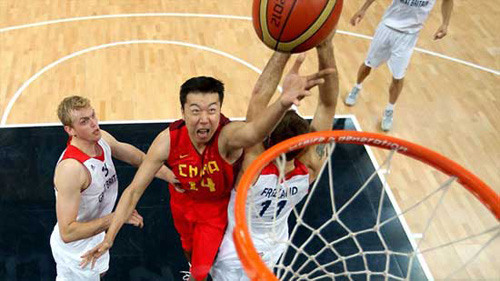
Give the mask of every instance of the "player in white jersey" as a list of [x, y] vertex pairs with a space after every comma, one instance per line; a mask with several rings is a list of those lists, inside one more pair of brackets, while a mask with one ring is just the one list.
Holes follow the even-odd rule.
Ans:
[[[363, 81], [369, 76], [372, 68], [376, 68], [383, 63], [387, 62], [390, 70], [393, 76], [389, 90], [389, 102], [384, 111], [381, 126], [382, 130], [388, 131], [392, 128], [394, 108], [396, 102], [402, 90], [407, 67], [409, 63], [421, 29], [436, 1], [437, 0], [393, 0], [392, 4], [388, 7], [383, 16], [382, 20], [378, 26], [368, 52], [367, 58], [361, 65], [358, 70], [356, 84], [348, 94], [345, 99], [345, 104], [351, 106], [355, 104], [360, 93]], [[434, 35], [434, 40], [440, 39], [446, 36], [453, 6], [453, 0], [442, 0], [442, 24], [437, 30]], [[359, 23], [363, 18], [368, 8], [376, 0], [367, 0], [359, 11], [354, 14], [350, 21], [353, 26]]]
[[[88, 99], [77, 96], [73, 96], [63, 99], [58, 108], [58, 115], [69, 137], [67, 148], [62, 154], [56, 166], [54, 178], [56, 197], [56, 205], [57, 223], [51, 235], [50, 242], [53, 255], [56, 262], [57, 276], [56, 281], [99, 280], [101, 275], [107, 271], [109, 263], [109, 252], [93, 268], [87, 267], [81, 267], [81, 255], [102, 241], [104, 237], [104, 232], [110, 225], [112, 214], [118, 191], [118, 181], [115, 168], [111, 156], [137, 167], [142, 163], [144, 153], [131, 145], [118, 141], [105, 131], [100, 130], [95, 113]], [[128, 223], [139, 227], [143, 227], [143, 218], [135, 211], [128, 219]], [[172, 179], [173, 174], [164, 166], [158, 173], [157, 177], [167, 180]]]
[[[287, 241], [289, 236], [287, 220], [294, 207], [307, 195], [309, 186], [317, 177], [326, 157], [324, 144], [313, 147], [309, 147], [302, 151], [295, 151], [287, 153], [284, 167], [285, 179], [279, 183], [279, 169], [274, 161], [263, 169], [251, 188], [249, 197], [254, 208], [251, 214], [251, 234], [253, 242], [266, 264], [271, 268], [277, 263], [286, 247], [285, 243], [273, 243], [273, 241]], [[338, 77], [334, 55], [332, 42], [333, 32], [329, 38], [316, 47], [320, 69], [331, 68], [335, 69], [334, 73], [324, 78], [324, 83], [319, 85], [319, 98], [314, 117], [310, 125], [294, 111], [288, 111], [281, 121], [269, 137], [268, 141], [245, 150], [245, 156], [240, 176], [259, 154], [269, 147], [291, 137], [313, 131], [332, 130], [338, 94]], [[232, 234], [235, 222], [234, 209], [236, 191], [233, 189], [228, 209], [228, 226], [211, 274], [214, 281], [228, 281], [249, 280], [243, 269], [235, 249]], [[276, 52], [269, 61], [259, 79], [253, 92], [252, 105], [247, 112], [247, 120], [254, 118], [267, 106], [278, 84], [290, 55]]]

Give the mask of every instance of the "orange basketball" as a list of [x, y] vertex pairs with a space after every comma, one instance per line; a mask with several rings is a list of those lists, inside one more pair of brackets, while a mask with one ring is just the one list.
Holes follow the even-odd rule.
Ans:
[[274, 50], [293, 53], [302, 52], [312, 48], [324, 40], [335, 27], [339, 19], [342, 10], [343, 0], [253, 0], [253, 25], [260, 39], [269, 47]]

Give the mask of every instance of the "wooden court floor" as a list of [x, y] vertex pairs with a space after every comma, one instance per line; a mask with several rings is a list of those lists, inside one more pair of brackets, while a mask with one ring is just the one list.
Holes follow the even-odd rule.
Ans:
[[[146, 1], [124, 0], [0, 0], [0, 104], [1, 126], [57, 122], [56, 106], [63, 97], [74, 94], [90, 97], [101, 121], [179, 119], [178, 86], [190, 76], [211, 75], [224, 81], [228, 89], [222, 110], [228, 117], [243, 117], [253, 85], [271, 52], [257, 38], [251, 24], [251, 0], [150, 0]], [[438, 0], [417, 44], [422, 51], [415, 52], [405, 80], [405, 87], [396, 107], [394, 129], [388, 134], [426, 146], [456, 161], [481, 178], [498, 193], [500, 189], [500, 40], [499, 1], [456, 0], [448, 37], [434, 42], [431, 37], [441, 22], [440, 4]], [[363, 4], [362, 0], [346, 0], [334, 42], [340, 76], [341, 100], [354, 83], [358, 66], [363, 61], [371, 40], [362, 36], [371, 36], [389, 0], [375, 1], [361, 25], [353, 27], [348, 24], [349, 17]], [[461, 190], [453, 190], [450, 195], [454, 202], [447, 205], [440, 223], [445, 230], [434, 235], [445, 240], [498, 224], [473, 197]], [[339, 100], [336, 114], [354, 114], [364, 131], [378, 132], [381, 115], [388, 98], [389, 70], [383, 65], [366, 81], [359, 103], [354, 107], [347, 107]], [[409, 206], [434, 188], [441, 177], [423, 165], [401, 159], [389, 178], [389, 183], [401, 207]], [[456, 278], [500, 280], [499, 258], [500, 247], [498, 240], [476, 261]], [[478, 247], [480, 238], [453, 248], [454, 253], [462, 262]], [[314, 50], [310, 52], [303, 68], [303, 73], [314, 72], [317, 66]], [[299, 111], [304, 115], [312, 115], [316, 99], [312, 97], [302, 103]], [[447, 258], [427, 262], [438, 270], [449, 266]], [[417, 233], [421, 225], [420, 218], [408, 218], [410, 227]], [[374, 155], [381, 161], [381, 152]]]

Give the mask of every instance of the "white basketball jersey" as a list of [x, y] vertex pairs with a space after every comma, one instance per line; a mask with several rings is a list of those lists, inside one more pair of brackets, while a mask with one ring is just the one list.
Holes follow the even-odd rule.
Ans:
[[381, 21], [387, 26], [393, 29], [406, 33], [415, 33], [419, 31], [428, 17], [436, 1], [437, 0], [393, 0], [392, 4], [387, 9]]
[[258, 179], [249, 191], [253, 197], [253, 210], [251, 214], [252, 228], [258, 229], [265, 228], [270, 228], [273, 226], [283, 226], [287, 225], [287, 219], [292, 210], [308, 193], [309, 181], [309, 176], [307, 167], [297, 160], [295, 160], [295, 169], [291, 172], [287, 174], [284, 181], [279, 184], [279, 169], [272, 163], [265, 167], [262, 171]]
[[[272, 251], [275, 247], [278, 251], [271, 260], [275, 261], [281, 255], [282, 247], [278, 247], [272, 242], [288, 240], [288, 225], [287, 220], [294, 207], [308, 194], [309, 182], [309, 175], [307, 167], [299, 161], [295, 160], [295, 169], [286, 175], [285, 180], [279, 184], [279, 170], [274, 163], [268, 164], [262, 171], [256, 182], [249, 190], [247, 205], [252, 204], [251, 221], [249, 226], [254, 243], [258, 251], [264, 255], [266, 251]], [[233, 190], [228, 208], [228, 225], [223, 242], [219, 250], [218, 259], [237, 258], [236, 253], [232, 239], [232, 234], [235, 223], [234, 211], [236, 192]]]
[[[116, 201], [118, 190], [118, 181], [115, 168], [112, 159], [110, 146], [102, 138], [97, 142], [103, 151], [102, 155], [95, 158], [90, 157], [75, 147], [69, 144], [66, 149], [62, 154], [58, 162], [69, 158], [74, 159], [82, 163], [89, 172], [91, 179], [91, 183], [85, 190], [81, 192], [81, 200], [76, 221], [81, 222], [88, 221], [108, 215], [112, 211]], [[88, 250], [104, 240], [104, 232], [98, 234], [92, 237], [68, 243], [64, 243], [60, 236], [58, 224], [56, 224], [51, 237], [51, 246], [53, 251], [57, 251], [71, 259], [81, 260], [80, 256]], [[55, 192], [57, 199], [57, 189]]]

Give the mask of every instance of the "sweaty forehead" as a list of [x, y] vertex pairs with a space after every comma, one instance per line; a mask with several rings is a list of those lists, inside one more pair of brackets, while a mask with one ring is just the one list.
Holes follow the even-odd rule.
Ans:
[[211, 105], [214, 104], [220, 105], [220, 102], [218, 93], [210, 93], [192, 92], [194, 93], [189, 93], [186, 97], [186, 105], [189, 106], [196, 105], [202, 107], [206, 107]]

